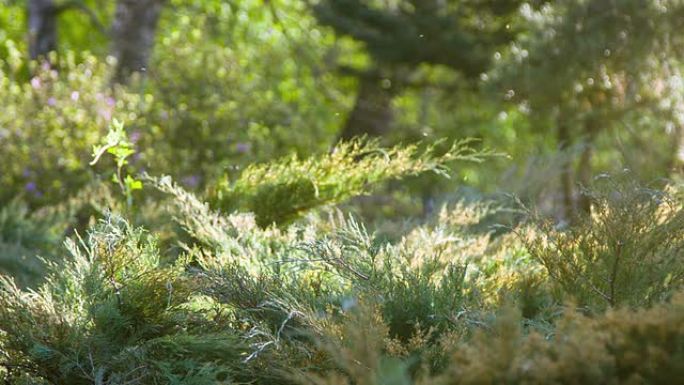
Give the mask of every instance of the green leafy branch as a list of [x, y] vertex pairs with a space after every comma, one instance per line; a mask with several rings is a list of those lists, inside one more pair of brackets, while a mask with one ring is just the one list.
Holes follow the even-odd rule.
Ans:
[[254, 212], [258, 225], [265, 227], [275, 224], [286, 225], [300, 217], [305, 213], [320, 206], [339, 203], [355, 196], [368, 194], [384, 182], [430, 172], [449, 178], [449, 163], [459, 160], [481, 162], [485, 157], [499, 155], [488, 150], [475, 150], [471, 145], [474, 140], [468, 139], [454, 142], [445, 152], [437, 155], [436, 143], [421, 150], [420, 145], [397, 146], [390, 148], [381, 148], [376, 140], [358, 139], [345, 143], [341, 143], [330, 153], [303, 159], [293, 156], [265, 164], [254, 164], [245, 169], [237, 180], [231, 181], [226, 178], [219, 183], [214, 194], [214, 203], [225, 212], [240, 210]]
[[128, 207], [132, 206], [133, 199], [132, 195], [133, 191], [142, 189], [142, 182], [136, 179], [129, 174], [124, 176], [124, 169], [128, 164], [128, 160], [135, 152], [133, 143], [129, 140], [123, 123], [114, 119], [107, 135], [105, 136], [100, 144], [93, 147], [93, 159], [90, 163], [91, 166], [95, 165], [104, 154], [108, 153], [114, 156], [116, 166], [116, 170], [112, 177], [113, 182], [119, 185], [120, 189], [125, 194]]

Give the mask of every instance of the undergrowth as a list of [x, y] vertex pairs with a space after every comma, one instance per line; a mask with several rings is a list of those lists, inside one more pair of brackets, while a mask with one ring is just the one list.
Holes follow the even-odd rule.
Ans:
[[[379, 182], [427, 171], [443, 172], [447, 161], [480, 157], [458, 146], [442, 158], [421, 153], [414, 147], [380, 150], [373, 144], [353, 142], [329, 154], [307, 160], [289, 159], [248, 169], [233, 182], [223, 182], [211, 192], [208, 203], [167, 177], [140, 176], [149, 199], [115, 203], [109, 195], [84, 194], [92, 203], [88, 211], [101, 218], [95, 223], [81, 220], [83, 206], [30, 212], [18, 201], [0, 212], [3, 271], [0, 292], [0, 380], [15, 384], [317, 384], [338, 385], [425, 384], [668, 383], [684, 376], [684, 295], [682, 288], [683, 213], [675, 185], [659, 191], [617, 178], [600, 179], [591, 189], [592, 215], [565, 229], [533, 214], [507, 229], [483, 225], [509, 208], [494, 204], [454, 204], [388, 238], [331, 205], [370, 190]], [[17, 261], [43, 255], [39, 269]], [[27, 288], [20, 287], [31, 273], [40, 276]], [[10, 266], [30, 270], [24, 274]]]

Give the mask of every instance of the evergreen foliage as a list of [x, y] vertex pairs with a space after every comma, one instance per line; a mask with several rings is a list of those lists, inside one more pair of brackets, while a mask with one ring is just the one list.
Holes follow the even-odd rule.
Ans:
[[0, 272], [13, 276], [20, 286], [24, 286], [34, 283], [44, 275], [43, 262], [39, 258], [39, 253], [44, 257], [51, 257], [60, 242], [61, 238], [58, 225], [59, 221], [55, 219], [55, 215], [45, 211], [41, 212], [30, 212], [26, 204], [17, 199], [0, 209]]
[[[345, 339], [327, 345], [339, 363], [340, 370], [323, 375], [310, 374], [302, 376], [300, 383], [310, 385], [343, 385], [358, 384], [369, 385], [398, 384], [443, 385], [508, 383], [512, 384], [587, 383], [603, 384], [628, 383], [668, 384], [684, 374], [681, 359], [684, 347], [681, 334], [683, 323], [681, 293], [670, 303], [636, 311], [624, 310], [611, 311], [594, 318], [580, 315], [569, 310], [559, 321], [554, 336], [545, 336], [537, 332], [526, 332], [521, 325], [520, 314], [510, 308], [502, 311], [488, 332], [479, 331], [466, 343], [453, 335], [439, 342], [441, 348], [453, 352], [447, 356], [445, 373], [433, 376], [423, 374], [413, 378], [410, 367], [413, 360], [380, 353], [386, 350], [387, 329], [376, 312], [368, 310], [349, 318], [344, 325]], [[415, 344], [425, 343], [425, 339], [415, 338]]]
[[365, 0], [322, 0], [314, 6], [315, 15], [320, 22], [331, 27], [339, 34], [346, 35], [363, 42], [372, 57], [379, 62], [388, 65], [414, 67], [422, 63], [439, 64], [454, 68], [468, 77], [476, 77], [486, 70], [492, 58], [493, 50], [511, 40], [515, 33], [511, 26], [512, 16], [520, 5], [519, 1], [457, 1], [417, 0], [400, 1], [384, 6], [377, 2]]
[[614, 178], [606, 177], [599, 181], [592, 191], [586, 191], [592, 200], [593, 213], [576, 226], [566, 230], [554, 230], [548, 221], [541, 227], [546, 236], [534, 238], [530, 246], [531, 255], [542, 263], [552, 278], [583, 305], [589, 305], [590, 309], [627, 305], [632, 306], [647, 306], [665, 299], [684, 284], [684, 273], [681, 253], [684, 247], [684, 211], [679, 200], [667, 192], [650, 189], [632, 182], [618, 183]]
[[153, 239], [142, 230], [131, 228], [122, 218], [111, 215], [90, 231], [86, 239], [70, 239], [66, 244], [70, 257], [63, 265], [53, 264], [45, 284], [34, 291], [22, 292], [10, 277], [2, 277], [0, 321], [2, 328], [2, 349], [7, 378], [17, 380], [30, 376], [30, 381], [43, 381], [50, 384], [136, 383], [143, 384], [163, 382], [171, 383], [210, 384], [230, 373], [232, 365], [237, 365], [245, 347], [239, 337], [227, 330], [217, 329], [191, 302], [196, 285], [183, 275], [183, 262], [167, 265], [162, 265]]
[[[61, 262], [49, 262], [46, 282], [34, 290], [21, 290], [9, 276], [3, 276], [0, 294], [0, 373], [8, 382], [34, 384], [139, 384], [162, 383], [197, 384], [238, 383], [281, 384], [440, 384], [584, 382], [602, 383], [629, 382], [663, 383], [682, 374], [682, 299], [679, 287], [678, 241], [681, 236], [677, 195], [640, 187], [634, 183], [611, 179], [592, 192], [597, 209], [582, 232], [549, 229], [543, 221], [536, 226], [520, 225], [515, 234], [493, 237], [477, 228], [494, 208], [461, 204], [442, 210], [432, 223], [423, 224], [391, 243], [355, 220], [333, 212], [326, 218], [311, 215], [288, 226], [260, 228], [251, 213], [220, 214], [168, 178], [143, 177], [144, 182], [165, 193], [178, 226], [170, 236], [184, 251], [179, 257], [161, 252], [153, 235], [110, 213], [83, 237], [74, 234], [66, 243], [67, 257]], [[610, 251], [612, 237], [625, 237], [613, 303], [597, 293], [619, 254]]]
[[422, 153], [417, 145], [385, 149], [379, 148], [377, 142], [360, 140], [349, 143], [342, 143], [325, 156], [299, 160], [296, 156], [274, 163], [263, 165], [253, 165], [244, 170], [236, 181], [222, 183], [217, 187], [216, 198], [218, 207], [229, 212], [240, 208], [255, 214], [257, 223], [263, 227], [273, 224], [284, 225], [297, 218], [303, 213], [321, 205], [338, 203], [352, 197], [370, 192], [373, 186], [385, 181], [418, 174], [431, 171], [444, 174], [446, 163], [457, 159], [480, 161], [483, 154], [479, 154], [467, 146], [468, 141], [457, 142], [443, 154], [438, 156], [433, 154], [434, 148], [429, 148]]

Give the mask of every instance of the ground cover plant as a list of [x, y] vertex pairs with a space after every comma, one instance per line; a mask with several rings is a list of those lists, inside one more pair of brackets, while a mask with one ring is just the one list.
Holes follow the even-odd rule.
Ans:
[[[281, 226], [262, 226], [249, 206], [227, 213], [205, 203], [167, 177], [142, 176], [147, 188], [162, 192], [177, 225], [169, 236], [183, 251], [164, 254], [153, 232], [132, 225], [119, 214], [109, 212], [84, 234], [68, 236], [59, 262], [46, 261], [46, 279], [32, 289], [20, 289], [11, 276], [3, 277], [1, 321], [4, 376], [8, 381], [24, 383], [293, 383], [336, 384], [433, 383], [664, 382], [682, 375], [683, 324], [680, 263], [677, 252], [684, 228], [675, 224], [682, 212], [675, 195], [613, 180], [610, 199], [595, 192], [596, 212], [576, 232], [545, 227], [544, 222], [520, 223], [514, 232], [496, 237], [474, 227], [496, 208], [449, 205], [433, 221], [417, 226], [394, 242], [376, 236], [356, 219], [335, 210], [313, 214], [319, 203], [315, 195], [299, 196], [296, 201], [311, 199], [303, 219]], [[292, 174], [287, 159], [268, 167], [272, 178], [261, 180], [265, 187]], [[253, 186], [268, 203], [267, 194], [280, 195], [280, 189], [261, 190], [258, 181]], [[615, 236], [626, 240], [620, 254], [606, 251], [615, 246]], [[402, 170], [412, 173], [412, 157], [404, 157]], [[430, 161], [441, 169], [450, 156]], [[347, 172], [344, 168], [330, 167], [326, 173]], [[20, 245], [27, 237], [10, 233]], [[49, 231], [23, 226], [38, 234]]]
[[682, 188], [684, 125], [681, 24], [684, 6], [679, 0], [637, 1], [570, 0], [552, 1], [398, 0], [114, 0], [0, 0], [0, 363], [0, 384], [47, 385], [250, 384], [281, 385], [634, 384], [677, 384], [684, 378], [684, 192]]

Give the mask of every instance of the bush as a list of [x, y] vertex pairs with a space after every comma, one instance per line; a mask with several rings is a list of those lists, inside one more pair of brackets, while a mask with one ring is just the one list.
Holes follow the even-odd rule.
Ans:
[[217, 206], [228, 212], [240, 209], [253, 212], [259, 225], [263, 227], [273, 224], [282, 225], [287, 224], [314, 208], [324, 205], [338, 203], [352, 197], [367, 193], [379, 183], [389, 180], [431, 171], [444, 174], [445, 164], [456, 159], [480, 160], [481, 155], [467, 146], [468, 141], [457, 142], [442, 156], [433, 156], [431, 147], [421, 154], [417, 146], [395, 147], [387, 150], [379, 148], [376, 142], [361, 140], [338, 145], [330, 154], [301, 160], [295, 156], [268, 164], [251, 166], [244, 170], [238, 179], [233, 182], [226, 180], [217, 187], [216, 196]]
[[16, 198], [0, 209], [0, 274], [12, 275], [20, 287], [32, 286], [43, 278], [45, 273], [44, 261], [40, 258], [51, 259], [56, 255], [62, 240], [64, 228], [65, 216], [61, 213], [46, 209], [31, 212], [26, 204]]
[[595, 309], [625, 305], [634, 306], [647, 306], [666, 299], [684, 283], [684, 266], [681, 262], [681, 252], [684, 247], [684, 211], [679, 200], [670, 192], [646, 188], [633, 181], [627, 181], [616, 178], [603, 178], [593, 189], [587, 191], [592, 203], [592, 215], [581, 219], [579, 223], [567, 230], [556, 230], [549, 221], [542, 222], [541, 229], [544, 236], [535, 238], [528, 244], [531, 255], [541, 262], [555, 282], [562, 287], [564, 293], [569, 293], [583, 306]]
[[111, 67], [88, 54], [77, 55], [69, 53], [63, 56], [53, 65], [30, 63], [35, 73], [28, 82], [21, 82], [21, 66], [27, 63], [21, 60], [9, 65], [0, 64], [0, 103], [6, 111], [0, 118], [0, 158], [13, 160], [3, 165], [3, 170], [0, 174], [0, 204], [7, 202], [20, 195], [32, 207], [60, 203], [76, 194], [84, 186], [97, 179], [96, 174], [88, 165], [92, 148], [107, 130], [112, 117], [125, 116], [127, 121], [135, 120], [139, 97], [121, 90], [112, 90], [108, 79]]
[[280, 19], [259, 1], [245, 1], [232, 5], [197, 1], [190, 2], [173, 0], [174, 11], [162, 17], [153, 61], [150, 65], [146, 90], [154, 100], [145, 116], [147, 125], [139, 127], [150, 170], [171, 175], [186, 187], [196, 189], [212, 183], [227, 170], [240, 170], [253, 162], [266, 162], [295, 152], [303, 157], [327, 150], [333, 140], [341, 120], [340, 113], [351, 100], [346, 100], [340, 79], [328, 73], [326, 56], [335, 42], [329, 35], [308, 33], [317, 25], [302, 3], [290, 1], [273, 4]]
[[[13, 279], [3, 275], [0, 293], [0, 368], [0, 378], [14, 383], [51, 384], [245, 383], [266, 384], [375, 384], [588, 383], [664, 383], [683, 374], [684, 296], [674, 283], [666, 288], [660, 284], [666, 275], [635, 274], [618, 286], [626, 294], [613, 307], [587, 285], [608, 272], [597, 258], [583, 259], [588, 250], [610, 258], [600, 242], [612, 235], [639, 237], [641, 241], [628, 244], [628, 261], [658, 256], [673, 273], [682, 265], [674, 256], [681, 229], [675, 195], [621, 184], [620, 195], [593, 192], [595, 217], [584, 224], [593, 242], [549, 243], [548, 239], [582, 234], [558, 229], [543, 233], [527, 224], [515, 230], [526, 237], [483, 231], [483, 223], [493, 211], [488, 206], [456, 204], [426, 223], [416, 223], [410, 232], [390, 238], [368, 231], [363, 224], [336, 211], [316, 211], [313, 203], [301, 220], [278, 227], [260, 228], [254, 213], [221, 214], [169, 179], [144, 175], [142, 181], [167, 195], [159, 205], [173, 217], [178, 226], [161, 225], [168, 243], [181, 250], [161, 252], [153, 235], [110, 213], [83, 238], [76, 234], [66, 243], [68, 254], [62, 262], [49, 262], [47, 280], [35, 291], [20, 290]], [[41, 231], [16, 208], [3, 232], [28, 243], [40, 240]], [[551, 256], [569, 251], [587, 279], [568, 280]], [[273, 168], [292, 172], [296, 167], [281, 164]], [[581, 306], [562, 301], [577, 295]], [[49, 246], [58, 236], [44, 238]], [[426, 160], [410, 164], [436, 164]]]
[[225, 328], [218, 328], [193, 304], [195, 285], [183, 275], [183, 261], [170, 265], [162, 265], [153, 239], [141, 230], [132, 228], [120, 218], [111, 215], [90, 232], [87, 240], [71, 239], [67, 244], [71, 259], [62, 266], [53, 264], [46, 283], [34, 292], [21, 292], [10, 277], [3, 277], [0, 292], [0, 329], [2, 337], [0, 347], [5, 357], [2, 364], [7, 368], [6, 379], [12, 382], [30, 375], [32, 381], [54, 384], [126, 383], [145, 384], [158, 382], [212, 384], [230, 374], [245, 350], [240, 338]]
[[579, 384], [589, 383], [598, 384], [632, 383], [667, 384], [684, 374], [684, 339], [680, 330], [684, 325], [684, 295], [680, 292], [671, 302], [648, 309], [635, 310], [627, 309], [613, 310], [594, 318], [581, 315], [569, 309], [558, 322], [553, 336], [545, 336], [537, 332], [525, 332], [520, 314], [512, 308], [502, 309], [488, 329], [478, 331], [471, 339], [452, 333], [433, 345], [446, 357], [442, 372], [432, 375], [424, 368], [413, 373], [409, 370], [417, 356], [403, 357], [391, 354], [388, 328], [379, 313], [371, 308], [361, 308], [346, 319], [337, 337], [326, 339], [325, 348], [329, 350], [338, 364], [338, 370], [325, 373], [299, 373], [299, 383], [310, 385], [343, 385], [356, 384], [371, 385], [394, 384], [455, 385], [504, 383], [511, 384], [543, 384], [556, 383]]
[[673, 378], [681, 378], [684, 370], [681, 359], [684, 352], [684, 340], [681, 334], [684, 318], [684, 298], [680, 293], [671, 303], [659, 305], [651, 309], [634, 311], [626, 309], [611, 311], [594, 319], [568, 311], [559, 322], [553, 338], [547, 338], [535, 332], [528, 334], [522, 333], [518, 316], [514, 313], [501, 315], [493, 333], [482, 333], [470, 342], [456, 350], [446, 373], [428, 384], [475, 384], [504, 382], [514, 384], [583, 383], [605, 384], [614, 383], [637, 383], [660, 384], [670, 383]]

